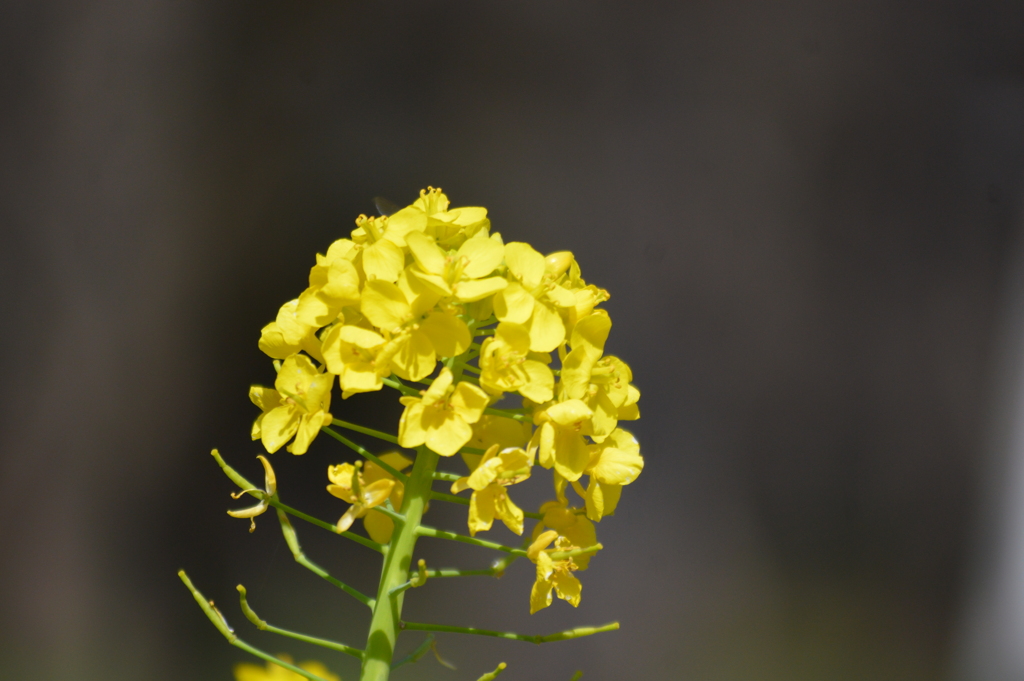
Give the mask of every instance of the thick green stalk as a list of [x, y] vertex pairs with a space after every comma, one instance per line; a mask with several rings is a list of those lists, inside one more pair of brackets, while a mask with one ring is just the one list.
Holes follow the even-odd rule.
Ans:
[[400, 627], [400, 619], [404, 593], [389, 595], [390, 591], [407, 581], [422, 515], [430, 496], [433, 476], [439, 456], [425, 447], [419, 448], [416, 460], [405, 486], [405, 493], [402, 508], [403, 521], [397, 521], [392, 539], [385, 555], [384, 564], [362, 664], [361, 681], [387, 681]]

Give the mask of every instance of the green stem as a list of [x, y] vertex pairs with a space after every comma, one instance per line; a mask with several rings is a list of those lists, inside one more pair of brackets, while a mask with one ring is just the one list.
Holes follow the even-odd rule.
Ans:
[[382, 383], [387, 386], [396, 389], [403, 393], [403, 395], [418, 396], [420, 395], [420, 391], [403, 383], [397, 378], [383, 378]]
[[333, 419], [332, 424], [350, 430], [368, 435], [394, 444], [398, 444], [398, 438], [383, 431], [380, 431], [337, 419]]
[[323, 426], [321, 430], [386, 471], [397, 479], [404, 483], [408, 480], [408, 476], [394, 468], [375, 455], [365, 449], [342, 435], [333, 430], [328, 426]]
[[364, 546], [380, 553], [385, 553], [385, 546], [371, 540], [349, 531], [339, 533], [336, 525], [321, 520], [304, 513], [282, 503], [275, 498], [271, 498], [268, 502], [276, 508], [288, 514], [296, 517], [335, 534], [339, 534]]
[[239, 593], [240, 605], [247, 619], [259, 629], [287, 637], [341, 652], [362, 659], [362, 651], [353, 647], [344, 644], [283, 629], [269, 624], [257, 615], [248, 604], [246, 590], [241, 584], [236, 587]]
[[212, 623], [224, 636], [230, 644], [243, 650], [257, 657], [278, 665], [312, 681], [327, 681], [321, 677], [282, 660], [254, 647], [238, 638], [218, 609], [214, 606], [212, 601], [208, 601], [193, 585], [184, 570], [178, 570], [178, 576], [189, 590], [200, 607]]
[[489, 568], [485, 569], [472, 569], [468, 570], [456, 569], [443, 569], [427, 570], [427, 574], [428, 578], [441, 578], [452, 577], [475, 576], [494, 576], [496, 573], [495, 568]]
[[458, 474], [438, 471], [435, 471], [433, 475], [433, 480], [439, 480], [451, 482], [454, 482], [463, 477]]
[[469, 364], [464, 362], [460, 362], [459, 364], [463, 370], [479, 375], [483, 372], [480, 369]]
[[438, 455], [425, 447], [420, 447], [406, 486], [400, 521], [396, 521], [394, 533], [386, 553], [361, 670], [360, 681], [387, 681], [398, 634], [404, 594], [389, 596], [389, 592], [407, 580], [423, 512], [429, 500], [432, 477], [438, 463]]
[[496, 550], [520, 556], [526, 556], [527, 554], [525, 550], [506, 546], [492, 542], [441, 530], [420, 525], [415, 532], [421, 536], [431, 537], [457, 541], [468, 544]]
[[614, 622], [598, 627], [581, 627], [552, 634], [544, 635], [524, 635], [507, 632], [494, 631], [474, 628], [422, 623], [402, 622], [401, 627], [406, 630], [432, 631], [478, 635], [531, 642], [537, 644], [578, 638], [619, 629], [619, 622]]
[[284, 537], [296, 561], [317, 575], [346, 592], [354, 598], [372, 609], [375, 604], [374, 600], [333, 577], [319, 566], [314, 563], [307, 558], [301, 548], [294, 528], [283, 511], [278, 508], [277, 512]]
[[522, 422], [532, 423], [533, 421], [532, 417], [526, 414], [493, 408], [487, 407], [484, 411], [485, 414], [495, 415], [516, 420]]

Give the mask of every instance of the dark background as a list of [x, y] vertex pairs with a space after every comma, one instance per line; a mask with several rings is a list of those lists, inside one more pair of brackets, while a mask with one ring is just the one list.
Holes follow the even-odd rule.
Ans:
[[[272, 381], [272, 368], [256, 347], [259, 328], [302, 288], [314, 253], [348, 232], [378, 194], [405, 205], [427, 184], [444, 187], [455, 204], [488, 206], [496, 231], [546, 251], [572, 249], [587, 279], [611, 291], [612, 351], [630, 362], [643, 395], [639, 436], [648, 468], [599, 531], [606, 548], [583, 576], [584, 602], [527, 615], [530, 566], [518, 563], [503, 581], [434, 582], [409, 597], [409, 618], [539, 633], [621, 619], [622, 632], [547, 646], [441, 636], [441, 652], [460, 667], [452, 673], [427, 658], [400, 678], [473, 679], [504, 658], [511, 666], [502, 678], [567, 680], [580, 667], [589, 679], [945, 679], [953, 676], [993, 463], [989, 430], [999, 375], [998, 349], [1019, 231], [1024, 139], [1024, 5], [1018, 2], [335, 2], [10, 2], [0, 8], [0, 345], [6, 389], [0, 394], [0, 677], [14, 679], [230, 679], [230, 664], [245, 658], [209, 625], [174, 574], [184, 566], [245, 638], [261, 646], [328, 661], [349, 680], [358, 677], [350, 660], [256, 632], [238, 615], [233, 585], [245, 582], [257, 612], [273, 623], [361, 645], [367, 618], [357, 605], [294, 564], [271, 521], [253, 533], [224, 514], [232, 487], [206, 454], [214, 446], [256, 478], [248, 384]], [[348, 456], [327, 440], [304, 457], [275, 455], [284, 498], [331, 519], [345, 508], [322, 492], [325, 467]], [[311, 557], [372, 591], [374, 557], [305, 525], [297, 527]], [[334, 414], [384, 425], [398, 416], [392, 395], [336, 403]], [[468, 565], [488, 557], [461, 549], [443, 561]], [[459, 514], [438, 509], [437, 523], [458, 528]], [[449, 547], [423, 544], [432, 565]]]

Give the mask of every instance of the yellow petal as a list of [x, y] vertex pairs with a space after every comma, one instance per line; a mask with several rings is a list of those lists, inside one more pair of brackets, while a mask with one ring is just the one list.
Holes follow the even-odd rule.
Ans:
[[431, 450], [443, 456], [453, 456], [468, 442], [472, 435], [472, 430], [469, 424], [461, 417], [455, 414], [449, 414], [437, 423], [428, 422], [426, 444]]
[[547, 299], [559, 307], [564, 308], [575, 308], [576, 298], [573, 292], [558, 285], [555, 285], [546, 291], [545, 295]]
[[376, 279], [393, 283], [397, 280], [404, 267], [405, 256], [403, 250], [393, 242], [384, 239], [364, 248], [362, 254], [363, 269], [369, 280]]
[[496, 276], [482, 279], [461, 281], [454, 288], [454, 293], [460, 302], [466, 303], [478, 301], [482, 299], [490, 296], [504, 289], [508, 286], [508, 281], [503, 277]]
[[536, 302], [532, 295], [516, 282], [512, 282], [494, 295], [494, 314], [502, 322], [511, 322], [519, 324], [524, 324], [531, 318]]
[[496, 493], [501, 489], [496, 490], [494, 486], [489, 486], [480, 491], [474, 491], [471, 498], [468, 519], [468, 527], [471, 535], [475, 536], [476, 532], [489, 530], [492, 526], [495, 514], [494, 502]]
[[554, 530], [547, 530], [538, 536], [527, 549], [528, 558], [536, 563], [540, 557], [542, 552], [558, 537], [559, 533]]
[[525, 360], [521, 367], [528, 377], [528, 382], [519, 388], [518, 392], [525, 397], [536, 403], [543, 403], [549, 401], [553, 398], [554, 376], [550, 368], [542, 363], [532, 360]]
[[269, 453], [274, 453], [290, 440], [297, 430], [299, 425], [300, 409], [294, 405], [282, 405], [266, 413], [261, 422], [261, 439], [264, 446]]
[[297, 455], [305, 454], [308, 450], [308, 448], [319, 432], [322, 424], [323, 411], [318, 411], [311, 414], [305, 414], [300, 417], [298, 427], [296, 430], [295, 439], [286, 449], [291, 453]]
[[483, 390], [476, 386], [466, 382], [460, 382], [453, 392], [450, 399], [450, 403], [455, 413], [461, 417], [468, 424], [478, 422], [489, 402], [489, 398]]
[[412, 330], [399, 340], [398, 350], [391, 359], [391, 365], [394, 370], [401, 378], [412, 381], [420, 381], [433, 372], [436, 366], [436, 356], [433, 345], [427, 335], [420, 330]]
[[421, 232], [411, 232], [406, 237], [406, 242], [414, 258], [423, 271], [435, 275], [441, 275], [445, 272], [446, 255], [436, 244], [434, 239]]
[[463, 271], [466, 276], [474, 279], [478, 279], [492, 273], [501, 263], [504, 257], [504, 247], [499, 243], [481, 234], [466, 241], [458, 250], [456, 258], [465, 258], [469, 261]]
[[425, 404], [435, 404], [441, 401], [445, 398], [454, 379], [452, 372], [448, 367], [443, 367], [426, 391], [423, 396], [423, 400]]
[[406, 448], [414, 448], [421, 445], [426, 441], [427, 433], [423, 425], [422, 420], [424, 409], [422, 402], [417, 401], [407, 405], [400, 419], [399, 428], [399, 445]]
[[552, 597], [551, 593], [553, 586], [551, 582], [538, 577], [534, 583], [531, 590], [530, 603], [530, 612], [533, 614], [551, 605], [552, 601]]
[[634, 481], [642, 471], [644, 464], [642, 456], [638, 453], [627, 452], [613, 447], [602, 447], [596, 461], [588, 467], [587, 472], [599, 481], [605, 484], [626, 485]]
[[587, 511], [587, 517], [591, 520], [598, 522], [606, 515], [610, 515], [614, 512], [621, 495], [621, 485], [611, 485], [603, 484], [591, 478], [586, 491], [585, 499]]
[[538, 286], [545, 272], [545, 258], [528, 244], [520, 242], [511, 242], [505, 245], [505, 261], [510, 271], [523, 285], [528, 290], [532, 290]]
[[454, 357], [463, 353], [470, 347], [471, 339], [467, 324], [453, 314], [434, 310], [420, 325], [420, 330], [428, 336], [437, 354], [443, 357]]
[[557, 571], [553, 577], [553, 581], [556, 593], [562, 599], [568, 602], [575, 607], [579, 605], [581, 594], [581, 584], [579, 580], [569, 572], [565, 571]]
[[321, 295], [326, 297], [339, 308], [350, 305], [357, 305], [360, 298], [359, 284], [360, 284], [359, 274], [354, 264], [346, 258], [335, 258], [327, 271], [326, 281], [321, 288]]
[[369, 509], [383, 504], [390, 496], [395, 485], [395, 481], [391, 479], [381, 479], [363, 487], [361, 503], [365, 507]]
[[545, 412], [551, 421], [563, 427], [571, 427], [592, 417], [592, 410], [583, 402], [577, 399], [571, 399], [551, 406]]
[[268, 324], [261, 329], [261, 336], [258, 343], [259, 349], [269, 356], [276, 359], [283, 359], [295, 353], [299, 348], [297, 344], [290, 344], [285, 341], [283, 333], [276, 321]]
[[585, 440], [577, 433], [568, 429], [557, 429], [555, 436], [554, 467], [558, 474], [571, 482], [579, 479], [588, 465], [590, 457]]
[[415, 280], [423, 287], [430, 291], [438, 298], [451, 295], [452, 291], [451, 287], [445, 278], [441, 275], [426, 272], [417, 266], [412, 266], [405, 271], [411, 274], [410, 280]]
[[387, 225], [388, 227], [388, 232], [393, 232], [397, 235], [406, 236], [413, 231], [422, 232], [426, 229], [427, 219], [426, 213], [422, 210], [412, 206], [408, 206], [389, 216]]
[[506, 489], [498, 485], [491, 485], [499, 489], [501, 493], [495, 495], [494, 502], [495, 516], [501, 519], [508, 529], [518, 535], [522, 535], [523, 531], [524, 515], [523, 511], [511, 501]]
[[532, 315], [527, 324], [531, 341], [530, 350], [537, 352], [550, 352], [559, 346], [565, 339], [565, 326], [560, 315], [547, 305], [542, 303], [537, 303], [534, 307]]
[[350, 506], [339, 520], [336, 525], [338, 532], [345, 532], [350, 528], [356, 518], [359, 517], [359, 513], [362, 509], [357, 503]]
[[372, 540], [381, 544], [386, 544], [390, 542], [394, 529], [394, 523], [389, 517], [380, 512], [375, 510], [370, 510], [363, 519], [364, 527]]
[[373, 325], [388, 332], [393, 332], [400, 328], [411, 316], [411, 309], [404, 295], [398, 287], [393, 283], [381, 280], [367, 281], [363, 291], [360, 310]]
[[612, 324], [607, 312], [603, 310], [597, 310], [592, 314], [578, 321], [573, 330], [570, 343], [573, 349], [584, 348], [592, 357], [599, 357], [603, 352]]

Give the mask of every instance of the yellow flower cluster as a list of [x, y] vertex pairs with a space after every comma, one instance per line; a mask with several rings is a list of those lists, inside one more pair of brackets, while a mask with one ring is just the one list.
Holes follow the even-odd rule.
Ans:
[[[279, 366], [274, 389], [254, 386], [249, 396], [262, 411], [251, 432], [271, 454], [284, 446], [295, 455], [305, 453], [321, 427], [331, 424], [330, 397], [336, 376], [343, 398], [388, 386], [400, 389], [403, 408], [396, 439], [402, 448], [425, 447], [446, 458], [460, 453], [471, 471], [452, 485], [453, 495], [471, 489], [468, 525], [471, 534], [490, 529], [497, 518], [518, 535], [524, 531], [524, 512], [509, 498], [510, 487], [530, 478], [535, 463], [553, 471], [557, 500], [543, 507], [528, 556], [538, 565], [531, 610], [550, 605], [551, 590], [574, 605], [579, 601], [579, 583], [572, 572], [585, 569], [596, 541], [593, 523], [614, 512], [624, 486], [634, 481], [644, 467], [635, 438], [618, 423], [639, 418], [638, 396], [628, 364], [604, 352], [612, 321], [606, 311], [597, 307], [609, 293], [585, 282], [573, 254], [563, 251], [544, 256], [527, 243], [505, 241], [491, 227], [484, 207], [451, 208], [441, 189], [429, 188], [411, 205], [387, 217], [359, 217], [350, 238], [335, 240], [310, 270], [308, 289], [281, 307], [275, 320], [263, 328], [259, 345]], [[363, 469], [348, 463], [330, 467], [330, 492], [353, 505], [338, 523], [342, 530], [361, 517], [370, 536], [384, 544], [392, 534], [391, 519], [373, 508], [389, 501], [396, 510], [402, 506], [402, 483], [370, 462]], [[412, 463], [399, 453], [385, 455], [387, 465], [399, 471]], [[586, 509], [571, 509], [565, 494], [570, 486], [582, 497]]]

